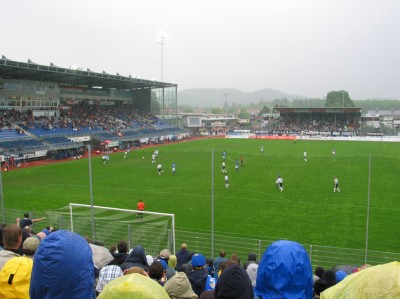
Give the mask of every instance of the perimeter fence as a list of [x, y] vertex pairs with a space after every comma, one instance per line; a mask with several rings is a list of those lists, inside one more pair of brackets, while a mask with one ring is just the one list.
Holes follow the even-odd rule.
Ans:
[[[273, 238], [260, 238], [252, 236], [246, 236], [224, 232], [214, 232], [214, 243], [210, 231], [187, 228], [175, 228], [175, 242], [176, 250], [179, 250], [181, 244], [185, 242], [188, 246], [188, 250], [203, 254], [207, 257], [217, 257], [220, 250], [224, 250], [229, 258], [235, 252], [243, 263], [245, 262], [249, 253], [253, 252], [257, 254], [257, 259], [260, 260], [264, 252], [269, 245], [278, 240]], [[327, 269], [340, 265], [359, 266], [366, 264], [374, 265], [388, 263], [394, 261], [400, 261], [400, 253], [368, 250], [367, 252], [363, 249], [335, 247], [311, 244], [302, 244], [308, 253], [313, 267], [322, 266]], [[7, 209], [5, 215], [5, 223], [15, 223], [16, 217], [21, 217], [28, 211], [12, 209]], [[48, 225], [52, 225], [59, 229], [63, 229], [59, 223], [51, 223], [47, 220], [34, 224], [34, 230], [39, 231]], [[33, 219], [47, 216], [46, 212], [31, 211], [29, 216]], [[166, 243], [160, 250], [169, 246]], [[138, 244], [129, 244], [133, 247]], [[109, 225], [112, 227], [112, 220]], [[96, 240], [101, 242], [105, 240]]]

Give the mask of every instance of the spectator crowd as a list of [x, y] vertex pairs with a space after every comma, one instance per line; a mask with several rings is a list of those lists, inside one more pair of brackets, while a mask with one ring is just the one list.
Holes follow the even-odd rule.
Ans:
[[[31, 224], [45, 219], [30, 219], [28, 214], [22, 219], [17, 218], [16, 224], [1, 225], [0, 260], [0, 298], [30, 298], [34, 299], [67, 298], [87, 299], [94, 298], [115, 298], [194, 299], [219, 298], [223, 299], [312, 298], [396, 298], [400, 293], [398, 278], [386, 276], [382, 288], [369, 289], [368, 285], [373, 285], [378, 277], [366, 273], [376, 267], [384, 266], [386, 272], [390, 273], [387, 267], [395, 268], [393, 276], [397, 277], [400, 267], [398, 262], [361, 269], [357, 268], [354, 274], [341, 269], [327, 269], [318, 266], [313, 273], [309, 257], [303, 246], [293, 241], [281, 240], [273, 243], [267, 247], [259, 262], [255, 253], [249, 252], [246, 261], [242, 261], [238, 255], [232, 252], [229, 258], [223, 249], [215, 259], [207, 258], [202, 253], [190, 251], [187, 244], [183, 243], [174, 255], [167, 249], [162, 249], [157, 256], [147, 255], [144, 247], [138, 244], [129, 250], [127, 242], [122, 240], [108, 249], [100, 243], [72, 232], [47, 227], [39, 232], [33, 232]], [[353, 286], [363, 272], [365, 272], [362, 296], [359, 287]]]
[[155, 129], [160, 122], [156, 116], [151, 113], [126, 104], [118, 103], [114, 105], [101, 105], [82, 102], [82, 103], [71, 105], [65, 105], [53, 110], [56, 113], [51, 113], [52, 116], [34, 116], [31, 110], [23, 112], [14, 109], [4, 110], [0, 110], [0, 130], [16, 130], [20, 131], [19, 127], [26, 131], [37, 129], [49, 130], [58, 129], [69, 129], [79, 131], [84, 129], [93, 130], [105, 130], [117, 134], [126, 129]]

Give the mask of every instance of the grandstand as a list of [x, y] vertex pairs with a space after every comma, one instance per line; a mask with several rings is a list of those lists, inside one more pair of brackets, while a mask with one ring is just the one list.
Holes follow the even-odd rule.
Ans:
[[136, 143], [142, 138], [161, 138], [163, 134], [174, 135], [181, 132], [176, 123], [177, 101], [177, 84], [142, 79], [111, 74], [94, 72], [88, 69], [85, 71], [80, 68], [62, 68], [52, 64], [48, 66], [36, 64], [29, 60], [27, 63], [10, 60], [3, 56], [0, 60], [0, 148], [3, 153], [3, 161], [10, 155], [18, 156], [22, 159], [39, 159], [45, 157], [48, 151], [65, 153], [67, 149], [78, 149], [90, 142], [95, 147], [107, 140], [115, 141], [113, 148], [128, 142]]
[[351, 136], [360, 134], [361, 112], [361, 108], [349, 108], [345, 107], [333, 108], [284, 108], [276, 107], [275, 109], [279, 114], [279, 118], [273, 120], [268, 123], [271, 130], [282, 133], [296, 134], [297, 135], [306, 134], [340, 136]]

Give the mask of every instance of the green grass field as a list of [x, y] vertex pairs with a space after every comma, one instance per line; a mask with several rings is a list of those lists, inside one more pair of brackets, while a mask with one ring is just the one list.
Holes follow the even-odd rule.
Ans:
[[[127, 159], [123, 160], [123, 153], [111, 154], [111, 163], [103, 165], [100, 155], [92, 156], [93, 197], [95, 205], [132, 209], [136, 209], [138, 198], [146, 202], [146, 210], [175, 214], [176, 228], [211, 229], [212, 161], [212, 150], [214, 150], [214, 179], [215, 231], [273, 239], [287, 238], [301, 243], [352, 248], [365, 248], [368, 196], [370, 191], [369, 250], [400, 252], [400, 243], [398, 239], [400, 186], [399, 181], [400, 168], [399, 143], [324, 141], [282, 141], [235, 139], [203, 139], [157, 147], [160, 152], [157, 160], [164, 166], [165, 173], [159, 177], [155, 164], [151, 164], [152, 147], [130, 151]], [[41, 211], [63, 207], [71, 202], [90, 204], [89, 175], [88, 158], [36, 167], [31, 167], [3, 173], [3, 193], [6, 210], [13, 209]], [[221, 171], [222, 153], [225, 149], [227, 156], [226, 164], [231, 187], [227, 190], [224, 185], [224, 176]], [[280, 192], [275, 183], [278, 174], [284, 178], [284, 191]], [[339, 178], [341, 193], [333, 193], [333, 176]], [[241, 154], [246, 165], [235, 172], [235, 158], [239, 159]], [[371, 155], [371, 185], [368, 189], [369, 161]], [[177, 174], [171, 174], [171, 165], [174, 161], [177, 165]], [[303, 161], [303, 151], [308, 152], [308, 162]], [[336, 150], [336, 158], [331, 155], [333, 146]], [[264, 145], [264, 155], [260, 153], [260, 145]]]

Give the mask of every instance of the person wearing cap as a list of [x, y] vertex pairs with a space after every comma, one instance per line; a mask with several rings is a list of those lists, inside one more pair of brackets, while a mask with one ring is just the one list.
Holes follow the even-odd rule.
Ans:
[[171, 299], [195, 299], [199, 297], [194, 293], [188, 278], [186, 274], [183, 272], [178, 272], [170, 279], [165, 283], [164, 287], [168, 294]]
[[24, 256], [25, 256], [28, 258], [34, 259], [33, 258], [35, 253], [40, 243], [40, 241], [38, 237], [29, 237], [23, 242], [23, 246]]
[[168, 249], [164, 249], [160, 252], [159, 259], [160, 259], [164, 260], [167, 264], [166, 274], [166, 278], [167, 280], [171, 278], [171, 277], [175, 275], [175, 269], [171, 267], [168, 265], [170, 257], [171, 255], [170, 251]]
[[215, 279], [210, 277], [206, 268], [206, 258], [201, 254], [194, 254], [191, 260], [192, 267], [192, 271], [187, 275], [191, 285], [194, 292], [199, 296], [203, 291], [213, 289], [215, 288]]
[[186, 243], [182, 243], [181, 248], [175, 255], [176, 255], [177, 261], [176, 270], [179, 271], [184, 271], [182, 267], [182, 265], [186, 264], [188, 260], [189, 251], [187, 249], [187, 245]]

